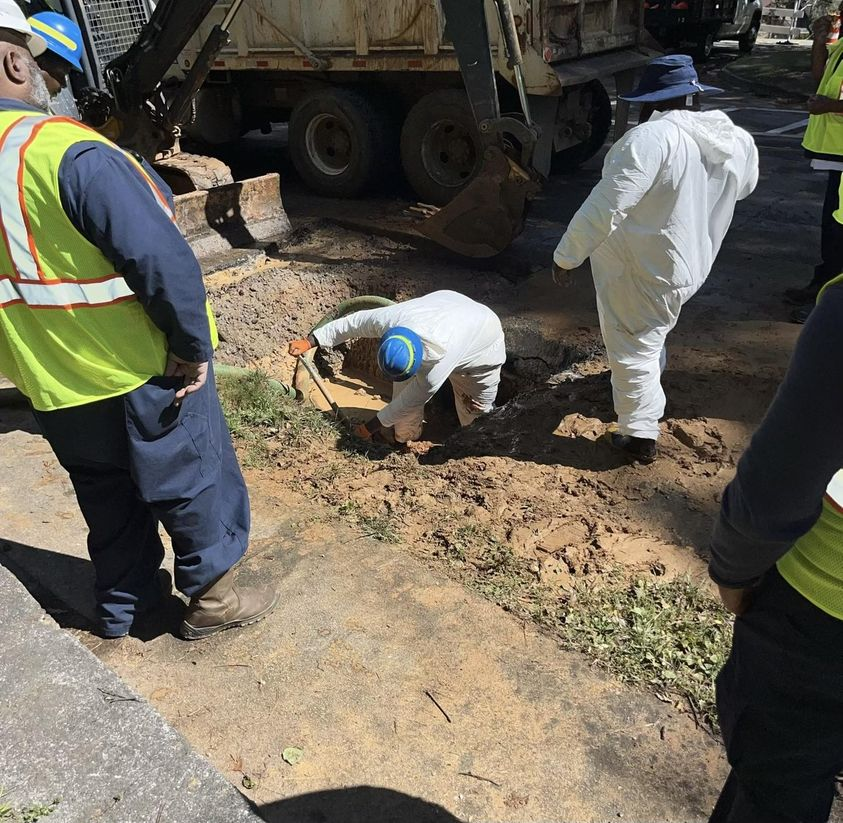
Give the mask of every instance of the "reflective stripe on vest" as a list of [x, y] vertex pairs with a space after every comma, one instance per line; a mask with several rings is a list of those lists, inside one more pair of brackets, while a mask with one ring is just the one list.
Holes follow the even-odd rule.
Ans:
[[5, 182], [0, 188], [0, 229], [6, 249], [14, 268], [14, 277], [18, 279], [40, 281], [43, 277], [38, 266], [37, 257], [30, 246], [31, 233], [28, 224], [23, 196], [22, 178], [23, 168], [22, 158], [24, 150], [40, 123], [46, 122], [44, 118], [23, 116], [11, 124], [0, 137], [0, 178]]
[[843, 513], [843, 470], [836, 473], [832, 478], [827, 487], [825, 495], [827, 501], [839, 512]]
[[18, 303], [26, 303], [30, 308], [37, 309], [55, 308], [70, 309], [91, 306], [109, 305], [120, 301], [135, 298], [134, 293], [121, 275], [116, 274], [100, 280], [72, 281], [49, 280], [43, 281], [31, 281], [0, 276], [0, 309]]
[[[104, 278], [89, 280], [47, 278], [42, 271], [30, 225], [24, 196], [23, 179], [26, 152], [41, 128], [49, 122], [63, 121], [86, 129], [77, 121], [65, 118], [30, 116], [24, 115], [13, 122], [0, 136], [0, 180], [15, 181], [16, 185], [0, 185], [0, 232], [14, 270], [12, 275], [0, 274], [0, 309], [23, 302], [33, 309], [59, 308], [64, 309], [108, 305], [136, 297], [121, 274], [116, 273]], [[138, 170], [154, 194], [156, 201], [171, 221], [175, 222], [175, 217], [166, 199], [139, 162], [127, 152], [126, 156]]]

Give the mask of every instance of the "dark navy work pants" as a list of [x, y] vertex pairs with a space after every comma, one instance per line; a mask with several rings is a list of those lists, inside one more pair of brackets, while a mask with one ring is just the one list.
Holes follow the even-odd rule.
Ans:
[[735, 621], [732, 653], [717, 679], [717, 705], [731, 771], [709, 823], [823, 823], [828, 819], [835, 793], [835, 778], [843, 768], [843, 622], [822, 611], [793, 589], [774, 568], [765, 578], [750, 609]]
[[833, 217], [840, 205], [840, 198], [839, 191], [841, 180], [841, 171], [828, 171], [828, 178], [822, 213], [821, 226], [821, 254], [822, 262], [816, 266], [812, 285], [820, 287], [843, 272], [843, 226]]
[[189, 597], [231, 568], [246, 552], [250, 523], [249, 500], [211, 373], [203, 389], [186, 397], [180, 408], [172, 405], [176, 389], [182, 385], [182, 378], [156, 377], [134, 391], [120, 397], [53, 412], [35, 412], [36, 419], [62, 466], [68, 471], [89, 530], [88, 548], [96, 573], [96, 593], [102, 632], [107, 636], [120, 636], [130, 628], [138, 601], [155, 597], [156, 574], [165, 553], [157, 530], [159, 521], [171, 538], [175, 559], [175, 586]]

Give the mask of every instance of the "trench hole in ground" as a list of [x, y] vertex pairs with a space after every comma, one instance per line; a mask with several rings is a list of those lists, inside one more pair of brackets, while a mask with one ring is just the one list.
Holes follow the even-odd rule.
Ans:
[[[352, 420], [367, 421], [392, 400], [393, 384], [384, 378], [377, 365], [378, 339], [362, 339], [343, 344], [333, 349], [321, 349], [315, 354], [313, 363], [342, 412]], [[573, 378], [572, 367], [593, 357], [594, 352], [562, 341], [550, 341], [535, 328], [505, 320], [504, 325], [508, 343], [507, 360], [502, 370], [496, 403], [497, 408], [503, 407], [524, 393], [556, 381]], [[453, 390], [447, 380], [426, 407], [423, 440], [441, 444], [460, 430]], [[331, 408], [317, 386], [299, 368], [295, 382], [307, 401], [326, 412]]]

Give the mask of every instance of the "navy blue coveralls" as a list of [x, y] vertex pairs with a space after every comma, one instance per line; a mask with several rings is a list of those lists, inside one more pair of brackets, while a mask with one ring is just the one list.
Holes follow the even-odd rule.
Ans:
[[[223, 417], [212, 373], [203, 389], [188, 396], [177, 409], [172, 400], [183, 379], [158, 377], [126, 395], [69, 409], [35, 413], [41, 431], [68, 472], [89, 530], [88, 548], [96, 573], [96, 594], [102, 634], [118, 637], [129, 632], [138, 604], [153, 603], [157, 595], [156, 573], [165, 554], [157, 528], [160, 522], [170, 536], [175, 556], [175, 586], [190, 597], [229, 569], [246, 552], [250, 522], [248, 495]], [[115, 265], [159, 329], [166, 335], [170, 352], [189, 362], [211, 361], [213, 355], [201, 270], [188, 244], [154, 199], [149, 187], [122, 152], [98, 142], [80, 142], [67, 152], [58, 171], [62, 207], [76, 228]], [[0, 110], [31, 109], [18, 101], [0, 100]], [[147, 170], [172, 203], [172, 194], [148, 166]]]

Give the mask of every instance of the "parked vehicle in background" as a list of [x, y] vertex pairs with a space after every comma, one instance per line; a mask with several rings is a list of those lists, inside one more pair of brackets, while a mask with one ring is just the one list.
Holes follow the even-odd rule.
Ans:
[[724, 40], [737, 40], [739, 51], [748, 55], [753, 49], [761, 26], [762, 8], [760, 0], [645, 0], [645, 28], [664, 48], [677, 49], [689, 48], [695, 59], [704, 60], [709, 57], [715, 43]]

